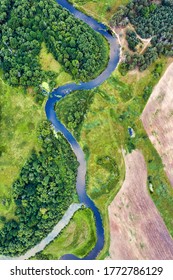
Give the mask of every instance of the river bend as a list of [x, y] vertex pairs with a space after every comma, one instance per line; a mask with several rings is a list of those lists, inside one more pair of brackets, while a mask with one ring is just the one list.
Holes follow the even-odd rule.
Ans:
[[[66, 96], [73, 91], [80, 90], [89, 90], [94, 88], [98, 86], [104, 82], [111, 74], [115, 69], [118, 64], [120, 55], [120, 47], [117, 38], [108, 31], [107, 27], [103, 24], [98, 22], [92, 18], [75, 9], [68, 1], [64, 0], [56, 0], [58, 4], [65, 8], [75, 16], [86, 23], [97, 32], [98, 32], [106, 38], [110, 46], [109, 62], [106, 69], [96, 78], [90, 81], [85, 83], [75, 84], [76, 83], [67, 84], [56, 89], [50, 94], [45, 107], [46, 114], [47, 118], [52, 124], [55, 130], [56, 131], [62, 133], [67, 140], [76, 156], [79, 163], [78, 171], [77, 175], [76, 188], [79, 198], [80, 204], [70, 206], [63, 218], [54, 228], [47, 237], [38, 244], [31, 249], [27, 251], [25, 255], [17, 257], [0, 256], [0, 259], [25, 259], [35, 255], [35, 254], [44, 249], [46, 245], [52, 241], [59, 233], [62, 228], [67, 225], [74, 212], [78, 210], [83, 204], [92, 210], [95, 218], [97, 238], [97, 241], [95, 246], [87, 256], [82, 259], [88, 260], [91, 259], [95, 259], [99, 253], [103, 249], [104, 243], [104, 230], [102, 220], [100, 213], [98, 209], [94, 203], [87, 194], [86, 189], [86, 184], [85, 180], [86, 174], [86, 162], [84, 153], [76, 140], [73, 136], [59, 120], [56, 115], [55, 110], [55, 105], [58, 101]], [[67, 254], [62, 257], [62, 259], [80, 259], [75, 256], [71, 254]]]
[[[47, 118], [53, 125], [56, 131], [62, 133], [69, 143], [71, 145], [72, 149], [76, 156], [79, 163], [76, 186], [77, 191], [80, 203], [82, 203], [93, 211], [95, 219], [96, 225], [97, 238], [97, 242], [95, 246], [92, 250], [84, 259], [95, 259], [104, 246], [104, 230], [102, 220], [100, 213], [98, 209], [94, 203], [87, 194], [86, 189], [85, 179], [86, 175], [86, 164], [85, 157], [84, 153], [74, 137], [58, 119], [54, 109], [56, 102], [63, 98], [71, 92], [78, 90], [89, 90], [94, 88], [98, 86], [104, 82], [111, 74], [115, 69], [119, 61], [120, 49], [117, 38], [109, 32], [107, 27], [103, 24], [98, 22], [92, 18], [75, 9], [68, 1], [64, 0], [57, 0], [58, 4], [65, 8], [75, 16], [75, 17], [80, 19], [86, 23], [97, 32], [98, 32], [106, 38], [110, 46], [109, 62], [106, 69], [96, 78], [88, 82], [84, 83], [77, 84], [73, 83], [62, 86], [54, 90], [50, 96], [47, 102], [45, 107]], [[79, 259], [72, 254], [67, 254], [62, 257], [62, 259]]]

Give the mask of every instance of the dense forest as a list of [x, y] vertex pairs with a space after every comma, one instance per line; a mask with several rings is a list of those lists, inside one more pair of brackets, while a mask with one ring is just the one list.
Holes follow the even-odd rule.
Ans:
[[89, 108], [93, 101], [95, 93], [95, 90], [83, 90], [79, 92], [77, 91], [73, 92], [70, 94], [65, 98], [56, 103], [56, 105], [55, 109], [59, 119], [60, 119], [72, 133], [77, 140], [79, 141], [80, 137], [80, 133], [83, 123], [84, 120]]
[[54, 73], [42, 71], [38, 58], [41, 48], [41, 43], [44, 41], [49, 51], [54, 54], [55, 59], [63, 65], [65, 70], [71, 73], [74, 78], [84, 81], [89, 80], [97, 76], [100, 71], [104, 70], [108, 61], [108, 48], [106, 40], [100, 34], [96, 32], [83, 22], [77, 19], [66, 10], [61, 7], [55, 0], [27, 1], [29, 0], [1, 0], [0, 11], [0, 65], [4, 71], [4, 75], [8, 82], [13, 85], [32, 86], [38, 86], [43, 80], [49, 81], [54, 79]]
[[0, 254], [13, 256], [22, 254], [28, 249], [32, 247], [44, 238], [52, 229], [55, 224], [60, 220], [70, 204], [77, 200], [76, 187], [76, 180], [78, 163], [72, 151], [70, 146], [61, 134], [54, 134], [49, 123], [45, 120], [40, 127], [38, 135], [39, 140], [42, 146], [42, 151], [37, 154], [34, 150], [22, 169], [18, 179], [14, 183], [12, 187], [13, 193], [13, 198], [16, 204], [15, 219], [6, 222], [6, 218], [1, 216], [1, 220], [4, 222], [4, 226], [0, 232]]
[[141, 42], [137, 37], [136, 33], [133, 31], [129, 29], [126, 31], [126, 41], [127, 39], [129, 49], [133, 51], [136, 51], [136, 46]]
[[[151, 46], [149, 46], [143, 54], [135, 53], [136, 54], [131, 54], [127, 52], [125, 55], [126, 57], [125, 62], [120, 67], [122, 71], [134, 69], [135, 67], [139, 67], [139, 70], [142, 71], [146, 69], [151, 63], [157, 59], [159, 55], [173, 56], [173, 0], [164, 0], [159, 3], [155, 1], [147, 0], [132, 0], [125, 6], [120, 6], [116, 14], [112, 17], [111, 22], [112, 25], [122, 27], [126, 27], [130, 23], [132, 24], [138, 34], [143, 38], [151, 38]], [[130, 45], [136, 45], [136, 39], [133, 34], [127, 34], [128, 43], [130, 40]], [[131, 42], [134, 41], [134, 43]]]

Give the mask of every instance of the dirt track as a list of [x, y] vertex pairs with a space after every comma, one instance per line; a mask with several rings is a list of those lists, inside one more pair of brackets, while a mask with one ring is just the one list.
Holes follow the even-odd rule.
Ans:
[[156, 149], [160, 155], [165, 168], [166, 173], [169, 179], [172, 186], [173, 186], [173, 62], [166, 71], [164, 75], [154, 89], [142, 114], [141, 118], [145, 129], [151, 141]]
[[137, 150], [125, 156], [126, 174], [126, 178], [120, 191], [109, 207], [110, 231], [111, 235], [110, 254], [111, 259], [173, 259], [173, 242], [153, 202], [148, 193], [146, 184], [147, 182], [147, 170], [143, 155]]

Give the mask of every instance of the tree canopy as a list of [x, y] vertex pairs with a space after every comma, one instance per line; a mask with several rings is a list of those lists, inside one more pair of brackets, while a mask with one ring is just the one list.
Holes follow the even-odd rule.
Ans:
[[60, 220], [70, 204], [77, 200], [76, 187], [76, 181], [78, 162], [72, 151], [70, 146], [61, 134], [54, 135], [50, 125], [48, 122], [43, 122], [38, 133], [38, 137], [42, 145], [42, 151], [37, 154], [34, 150], [23, 167], [18, 178], [13, 184], [12, 188], [13, 196], [16, 206], [15, 217], [17, 218], [7, 221], [2, 215], [1, 220], [3, 219], [4, 225], [0, 232], [0, 254], [8, 255], [12, 256], [16, 255], [20, 255], [43, 239], [52, 229], [55, 224]]
[[[156, 1], [144, 0], [131, 0], [127, 6], [120, 6], [118, 10], [112, 18], [110, 23], [113, 25], [124, 27], [129, 23], [131, 23], [135, 29], [136, 32], [143, 38], [151, 38], [151, 46], [149, 46], [143, 54], [136, 54], [132, 55], [128, 53], [126, 55], [126, 59], [121, 66], [122, 71], [127, 70], [133, 69], [137, 66], [142, 71], [146, 69], [152, 62], [156, 60], [159, 55], [173, 56], [173, 0], [164, 0], [160, 3], [156, 3]], [[136, 37], [131, 35], [127, 34], [127, 38], [128, 42], [133, 49], [134, 52], [136, 50], [132, 47], [136, 45]]]
[[49, 72], [44, 72], [41, 68], [38, 57], [41, 49], [41, 43], [44, 41], [48, 49], [53, 54], [57, 61], [63, 65], [66, 71], [70, 72], [75, 79], [79, 79], [83, 81], [89, 80], [97, 76], [99, 72], [105, 68], [108, 61], [107, 43], [105, 39], [86, 24], [72, 15], [65, 9], [64, 9], [54, 0], [29, 1], [27, 0], [2, 0], [0, 8], [0, 64], [4, 71], [5, 77], [10, 84], [26, 86], [38, 85], [44, 80], [50, 81], [53, 77], [53, 73]]

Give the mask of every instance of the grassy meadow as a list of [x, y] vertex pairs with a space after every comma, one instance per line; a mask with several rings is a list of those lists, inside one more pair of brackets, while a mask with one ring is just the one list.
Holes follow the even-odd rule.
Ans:
[[43, 251], [35, 256], [34, 259], [54, 259], [54, 260], [58, 259], [65, 254], [74, 254], [81, 258], [90, 252], [94, 247], [96, 242], [96, 238], [95, 223], [92, 211], [86, 208], [85, 209], [81, 209], [76, 212], [70, 222], [62, 231], [59, 236], [54, 239]]
[[125, 5], [130, 1], [128, 0], [116, 0], [118, 1], [112, 0], [106, 0], [108, 1], [100, 0], [93, 0], [95, 1], [87, 0], [69, 0], [69, 2], [70, 2], [76, 6], [76, 7], [84, 12], [89, 15], [99, 20], [100, 21], [105, 23], [108, 24], [111, 17], [116, 11], [119, 6], [121, 5]]
[[[108, 94], [109, 91], [105, 91], [98, 89], [95, 95], [94, 100], [85, 119], [81, 130], [80, 141], [80, 145], [86, 154], [87, 164], [87, 190], [89, 195], [95, 202], [101, 212], [105, 231], [105, 248], [109, 248], [109, 225], [107, 209], [111, 201], [118, 191], [123, 180], [125, 171], [124, 168], [123, 159], [121, 153], [121, 148], [117, 144], [115, 129], [116, 125], [110, 114], [110, 110], [115, 107], [117, 102], [115, 96], [112, 94]], [[101, 258], [104, 258], [105, 253], [105, 249], [101, 253]]]

